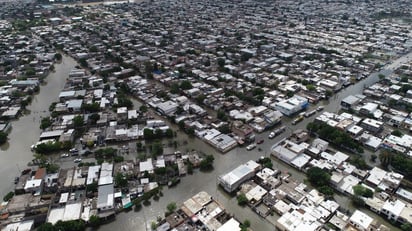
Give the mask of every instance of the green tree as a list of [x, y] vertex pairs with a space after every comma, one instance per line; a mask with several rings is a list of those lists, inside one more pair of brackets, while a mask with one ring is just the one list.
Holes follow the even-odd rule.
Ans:
[[128, 184], [128, 182], [126, 176], [119, 172], [115, 176], [115, 185], [118, 187], [122, 188], [127, 186]]
[[88, 112], [92, 113], [97, 112], [100, 110], [100, 107], [99, 103], [95, 102], [94, 102], [90, 104], [84, 104], [82, 105], [82, 109], [86, 112]]
[[47, 222], [48, 223], [44, 223], [40, 225], [37, 229], [37, 231], [57, 231], [57, 230], [51, 223]]
[[204, 99], [205, 101], [206, 97], [204, 94], [202, 94], [198, 95], [195, 99], [196, 103], [202, 105], [204, 104]]
[[325, 96], [329, 98], [330, 97], [334, 94], [333, 93], [331, 90], [326, 90], [325, 92]]
[[91, 52], [97, 52], [98, 50], [96, 46], [91, 46], [89, 50]]
[[52, 121], [51, 121], [50, 117], [44, 117], [46, 118], [42, 118], [40, 126], [40, 128], [44, 130], [45, 129], [51, 126], [52, 125]]
[[223, 58], [219, 58], [218, 57], [217, 62], [220, 68], [223, 68], [225, 65], [225, 59]]
[[151, 228], [153, 231], [157, 229], [158, 225], [155, 221], [152, 221], [151, 224]]
[[397, 129], [394, 130], [390, 133], [395, 136], [400, 137], [403, 135], [401, 131]]
[[98, 183], [96, 182], [94, 182], [86, 186], [86, 189], [89, 194], [89, 192], [93, 193], [97, 192], [98, 188]]
[[371, 197], [369, 198], [373, 197], [373, 191], [368, 188], [365, 187], [359, 184], [354, 186], [353, 185], [353, 190], [355, 195], [358, 196], [367, 197]]
[[188, 80], [183, 80], [180, 84], [180, 88], [183, 90], [188, 90], [192, 88], [192, 85], [190, 81]]
[[379, 155], [379, 159], [382, 167], [386, 169], [387, 169], [392, 160], [393, 156], [393, 154], [388, 150], [383, 149], [380, 153]]
[[96, 227], [100, 226], [102, 222], [101, 221], [100, 217], [99, 217], [96, 215], [92, 215], [91, 217], [90, 215], [89, 222], [90, 226], [92, 227]]
[[241, 61], [244, 62], [248, 61], [249, 59], [253, 57], [253, 55], [249, 53], [245, 53], [245, 52], [241, 54]]
[[8, 134], [5, 132], [0, 131], [0, 145], [1, 145], [7, 142], [8, 138]]
[[147, 106], [143, 105], [139, 107], [139, 111], [143, 113], [147, 112], [148, 110]]
[[271, 162], [271, 158], [267, 157], [263, 157], [265, 158], [260, 158], [258, 161], [259, 165], [260, 164], [264, 167], [272, 169], [273, 165], [272, 160]]
[[14, 196], [14, 192], [10, 192], [8, 193], [3, 197], [3, 201], [6, 202], [10, 201], [13, 197]]
[[206, 157], [201, 160], [200, 165], [200, 170], [203, 171], [209, 171], [213, 169], [214, 156], [212, 155], [206, 155]]
[[332, 189], [330, 186], [325, 185], [323, 186], [322, 186], [318, 188], [319, 192], [325, 195], [326, 196], [332, 196], [334, 193], [333, 187]]
[[89, 116], [89, 121], [90, 119], [91, 124], [94, 124], [92, 125], [96, 124], [96, 122], [100, 119], [100, 115], [98, 113], [94, 113]]
[[217, 112], [217, 117], [219, 120], [226, 121], [228, 120], [228, 118], [225, 112], [225, 111], [219, 109]]
[[79, 62], [82, 67], [87, 68], [88, 67], [88, 63], [86, 59], [85, 58], [81, 58], [80, 60], [79, 58]]
[[310, 84], [306, 85], [307, 90], [310, 91], [315, 91], [316, 89], [317, 88], [313, 85]]
[[249, 220], [246, 219], [242, 224], [240, 224], [241, 231], [247, 231], [250, 226], [251, 225]]
[[129, 99], [124, 96], [120, 96], [118, 97], [118, 101], [117, 105], [114, 106], [117, 107], [127, 107], [129, 109], [133, 108], [133, 102]]
[[177, 206], [175, 202], [172, 202], [168, 204], [166, 208], [167, 208], [167, 212], [168, 214], [172, 214], [177, 208]]
[[174, 137], [174, 133], [172, 129], [171, 130], [170, 128], [166, 130], [165, 135], [165, 136], [169, 138], [173, 138]]
[[38, 144], [35, 148], [36, 153], [43, 154], [49, 154], [61, 150], [61, 144], [60, 142], [56, 142], [50, 141], [50, 142]]
[[359, 156], [354, 156], [350, 158], [349, 162], [356, 167], [360, 169], [367, 170], [371, 168], [367, 165], [367, 164], [364, 158], [363, 158]]
[[162, 155], [164, 150], [163, 147], [162, 143], [158, 142], [154, 142], [156, 143], [153, 143], [152, 147], [152, 151], [151, 153], [153, 157], [156, 157]]
[[248, 202], [248, 200], [245, 194], [244, 193], [240, 193], [237, 197], [237, 199], [238, 205], [243, 206], [245, 206]]
[[405, 223], [400, 226], [400, 227], [402, 231], [408, 231], [412, 230], [412, 225], [408, 223]]
[[60, 53], [56, 53], [54, 56], [55, 59], [59, 61], [62, 59], [62, 55]]
[[354, 206], [357, 207], [363, 207], [365, 206], [365, 202], [361, 197], [357, 196], [351, 196], [351, 200]]
[[318, 167], [312, 167], [307, 171], [307, 175], [308, 179], [311, 183], [313, 185], [316, 187], [319, 187], [324, 186], [329, 184], [330, 179], [331, 175], [329, 173], [322, 169]]
[[178, 94], [180, 92], [180, 88], [178, 83], [176, 81], [174, 84], [173, 82], [170, 86], [170, 92], [173, 94]]
[[73, 120], [73, 124], [75, 128], [79, 128], [83, 126], [84, 124], [84, 119], [82, 115], [78, 115], [74, 117]]

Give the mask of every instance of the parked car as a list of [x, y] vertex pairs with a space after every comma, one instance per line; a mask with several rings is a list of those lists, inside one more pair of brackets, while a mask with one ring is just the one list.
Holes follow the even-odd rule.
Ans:
[[306, 112], [304, 116], [307, 117], [309, 117], [315, 114], [317, 110], [318, 109]]
[[264, 139], [261, 139], [256, 142], [258, 144], [262, 144], [264, 141]]
[[70, 156], [69, 155], [68, 153], [63, 153], [62, 155], [61, 153], [61, 158], [65, 158]]
[[304, 119], [304, 117], [300, 115], [301, 116], [299, 116], [295, 119], [292, 121], [292, 125], [295, 125], [300, 122]]
[[271, 132], [268, 137], [269, 139], [273, 139], [276, 135], [275, 132]]
[[31, 169], [30, 168], [23, 170], [21, 173], [21, 175], [25, 175], [31, 172]]
[[83, 160], [80, 158], [76, 158], [78, 159], [74, 159], [74, 163], [79, 163]]
[[274, 131], [275, 135], [276, 136], [284, 132], [285, 132], [286, 128], [287, 127], [283, 126], [279, 128]]
[[256, 146], [256, 144], [254, 143], [249, 145], [245, 148], [249, 151], [255, 148]]

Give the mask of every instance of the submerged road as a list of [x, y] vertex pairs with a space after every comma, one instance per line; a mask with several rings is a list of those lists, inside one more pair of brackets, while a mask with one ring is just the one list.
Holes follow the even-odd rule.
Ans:
[[[221, 154], [208, 145], [198, 139], [190, 138], [185, 134], [179, 131], [178, 138], [181, 142], [188, 141], [186, 145], [178, 147], [182, 152], [193, 149], [200, 150], [205, 153], [213, 154], [215, 158], [214, 171], [206, 173], [197, 172], [183, 178], [180, 184], [173, 188], [164, 190], [164, 196], [157, 201], [152, 201], [151, 205], [143, 208], [138, 212], [131, 211], [126, 213], [122, 213], [117, 216], [115, 221], [101, 227], [100, 230], [145, 230], [150, 225], [151, 221], [156, 220], [158, 216], [163, 216], [167, 204], [173, 201], [179, 204], [200, 191], [206, 191], [224, 205], [228, 212], [233, 214], [241, 221], [246, 219], [250, 220], [254, 230], [273, 230], [274, 226], [257, 215], [248, 207], [242, 208], [237, 205], [237, 201], [221, 190], [216, 184], [218, 176], [251, 159], [255, 160], [262, 156], [270, 156], [270, 147], [281, 139], [288, 136], [294, 129], [305, 128], [308, 122], [312, 121], [315, 115], [294, 126], [288, 118], [282, 123], [289, 128], [286, 132], [272, 140], [267, 140], [268, 132], [259, 134], [257, 139], [264, 138], [265, 142], [259, 145], [262, 151], [256, 149], [247, 152], [245, 148], [237, 148], [225, 154]], [[17, 120], [12, 122], [12, 130], [9, 136], [9, 142], [0, 147], [0, 189], [2, 196], [14, 189], [13, 179], [22, 170], [26, 168], [28, 162], [34, 158], [29, 146], [37, 141], [41, 131], [39, 127], [41, 118], [49, 115], [48, 108], [51, 103], [57, 101], [59, 93], [63, 88], [70, 71], [77, 64], [75, 60], [64, 55], [61, 64], [55, 64], [55, 71], [49, 74], [45, 80], [46, 84], [41, 87], [40, 93], [33, 97], [33, 102], [26, 108], [30, 111]], [[338, 112], [340, 100], [347, 96], [361, 93], [363, 88], [377, 82], [379, 73], [390, 75], [396, 67], [412, 59], [412, 54], [408, 54], [394, 61], [380, 72], [372, 74], [365, 79], [341, 91], [327, 101], [321, 102], [325, 107], [325, 111]], [[305, 180], [305, 175], [274, 159], [274, 168], [290, 172], [293, 177], [301, 181]], [[346, 197], [337, 195], [336, 200], [345, 208], [352, 209]], [[369, 215], [377, 216], [368, 211]], [[392, 231], [394, 228], [388, 224]], [[272, 219], [277, 219], [276, 214]]]
[[[178, 131], [178, 138], [181, 142], [188, 141], [188, 145], [178, 147], [180, 151], [198, 150], [208, 154], [213, 154], [215, 158], [213, 171], [208, 173], [196, 172], [194, 174], [183, 177], [181, 183], [175, 187], [170, 189], [164, 188], [164, 196], [157, 201], [152, 201], [151, 205], [143, 208], [137, 212], [131, 211], [123, 214], [119, 214], [114, 221], [99, 228], [99, 230], [106, 231], [110, 231], [115, 229], [126, 230], [150, 230], [150, 226], [151, 222], [156, 220], [158, 216], [163, 217], [168, 203], [175, 202], [180, 205], [187, 199], [200, 191], [205, 191], [209, 193], [223, 205], [229, 213], [233, 214], [241, 221], [247, 219], [251, 222], [251, 226], [253, 230], [263, 231], [275, 229], [273, 225], [255, 213], [248, 207], [243, 208], [237, 205], [237, 200], [226, 193], [217, 185], [217, 177], [250, 160], [256, 160], [262, 156], [269, 156], [271, 146], [282, 139], [289, 136], [293, 130], [306, 128], [306, 125], [322, 112], [318, 112], [309, 118], [308, 118], [296, 125], [291, 124], [292, 119], [286, 119], [281, 123], [288, 128], [285, 133], [271, 140], [267, 138], [270, 131], [257, 135], [257, 139], [265, 139], [264, 143], [259, 145], [253, 151], [248, 151], [243, 147], [238, 147], [225, 154], [221, 154], [207, 144], [196, 138], [190, 138], [182, 132]], [[392, 74], [394, 69], [406, 62], [412, 60], [412, 52], [399, 58], [387, 65], [380, 71], [372, 74], [366, 78], [342, 90], [328, 100], [323, 101], [319, 104], [325, 107], [324, 111], [338, 112], [340, 108], [340, 104], [341, 100], [349, 95], [361, 94], [364, 87], [369, 86], [379, 81], [379, 73], [388, 76]], [[274, 164], [274, 168], [291, 173], [292, 177], [303, 182], [306, 177], [304, 173], [300, 172], [281, 162], [272, 158]], [[348, 197], [338, 194], [333, 197], [343, 208], [353, 211], [353, 208]], [[392, 230], [399, 230], [393, 226], [377, 215], [369, 210], [362, 210], [389, 227]], [[270, 219], [275, 220], [279, 217], [275, 215]], [[262, 151], [257, 151], [259, 147]]]
[[31, 145], [38, 141], [41, 130], [39, 129], [41, 118], [49, 116], [49, 112], [48, 110], [51, 103], [57, 101], [59, 93], [64, 87], [69, 73], [77, 64], [75, 60], [68, 56], [64, 55], [60, 63], [54, 64], [56, 70], [52, 72], [44, 79], [44, 83], [40, 88], [40, 92], [33, 96], [33, 101], [27, 108], [28, 112], [23, 115], [17, 120], [11, 122], [12, 126], [8, 142], [0, 147], [0, 182], [2, 183], [0, 186], [0, 191], [1, 195], [5, 195], [10, 191], [14, 191], [14, 177], [19, 175], [19, 174], [23, 169], [27, 168], [27, 164], [33, 159], [33, 154], [30, 149]]

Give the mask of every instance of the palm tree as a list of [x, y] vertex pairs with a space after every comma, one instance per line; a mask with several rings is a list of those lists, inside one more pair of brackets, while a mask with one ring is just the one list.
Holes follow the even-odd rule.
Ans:
[[391, 163], [393, 157], [393, 153], [391, 151], [387, 150], [382, 150], [379, 155], [379, 159], [382, 167], [386, 169], [388, 168], [388, 167]]

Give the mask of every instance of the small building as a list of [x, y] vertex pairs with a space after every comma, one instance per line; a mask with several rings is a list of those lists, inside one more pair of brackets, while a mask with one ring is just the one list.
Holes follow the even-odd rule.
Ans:
[[274, 104], [274, 109], [278, 110], [279, 111], [283, 114], [287, 116], [290, 116], [299, 112], [307, 108], [309, 104], [307, 99], [303, 97], [295, 95], [292, 98], [281, 101]]
[[366, 118], [361, 122], [360, 126], [365, 129], [373, 133], [377, 133], [381, 131], [383, 128], [384, 123], [380, 121], [368, 118]]
[[28, 231], [32, 230], [33, 227], [34, 229], [34, 220], [26, 220], [24, 221], [17, 222], [15, 223], [11, 223], [2, 228], [2, 231]]
[[225, 174], [218, 177], [218, 182], [228, 193], [232, 193], [233, 192], [244, 182], [249, 179], [253, 177], [258, 170], [260, 169], [260, 165], [258, 164], [254, 161], [251, 160], [246, 163], [239, 166], [233, 170]]
[[73, 99], [66, 102], [67, 111], [68, 110], [70, 112], [80, 112], [82, 107], [83, 101], [82, 99]]
[[160, 112], [162, 114], [167, 116], [171, 116], [172, 114], [176, 112], [179, 105], [176, 103], [172, 101], [165, 101], [167, 102], [160, 103], [156, 105], [156, 110]]
[[20, 109], [22, 109], [18, 106], [11, 106], [13, 107], [8, 107], [6, 111], [3, 112], [1, 116], [5, 118], [12, 119], [14, 119], [18, 117], [20, 113]]
[[342, 86], [340, 83], [329, 79], [324, 79], [319, 82], [319, 85], [331, 91], [335, 92], [340, 90]]
[[43, 179], [28, 179], [26, 183], [24, 189], [26, 193], [32, 193], [32, 195], [40, 195], [42, 191], [43, 185]]
[[381, 210], [381, 213], [387, 216], [387, 219], [397, 221], [403, 209], [405, 208], [406, 204], [403, 202], [397, 199], [393, 201], [389, 200], [387, 200], [384, 204]]
[[300, 230], [309, 231], [313, 231], [320, 230], [323, 224], [318, 221], [317, 220], [317, 219], [308, 212], [303, 212], [302, 213], [300, 209], [294, 209], [291, 211], [289, 211], [283, 214], [276, 222], [276, 226], [279, 230], [286, 231], [296, 231]]
[[111, 163], [104, 162], [103, 164], [102, 162], [101, 168], [100, 175], [98, 183], [99, 186], [109, 184], [113, 184], [113, 175], [112, 177], [113, 171], [113, 164]]
[[59, 94], [59, 98], [60, 102], [63, 102], [70, 99], [74, 99], [76, 96], [76, 91], [72, 90], [70, 91], [63, 91]]
[[359, 113], [363, 115], [369, 115], [373, 114], [377, 109], [378, 111], [378, 104], [369, 102], [365, 104], [359, 109]]
[[342, 99], [341, 103], [340, 103], [343, 109], [353, 109], [354, 106], [358, 104], [361, 100], [361, 99], [355, 96], [351, 95], [348, 96], [343, 99]]
[[373, 218], [362, 212], [358, 210], [356, 210], [352, 215], [349, 220], [349, 224], [354, 228], [357, 230], [362, 231], [369, 231], [372, 223], [373, 223]]
[[96, 166], [89, 166], [87, 178], [86, 183], [88, 185], [92, 184], [94, 182], [98, 182], [100, 167], [102, 166], [98, 165]]
[[216, 230], [219, 231], [239, 231], [241, 230], [240, 225], [240, 224], [236, 219], [232, 218], [229, 220]]
[[54, 139], [58, 140], [60, 137], [64, 132], [64, 130], [53, 130], [51, 131], [46, 131], [41, 133], [40, 138], [39, 136], [40, 141], [43, 140], [47, 140]]
[[112, 184], [105, 184], [107, 185], [102, 185], [98, 187], [98, 188], [97, 209], [99, 213], [103, 213], [114, 209], [114, 185]]

